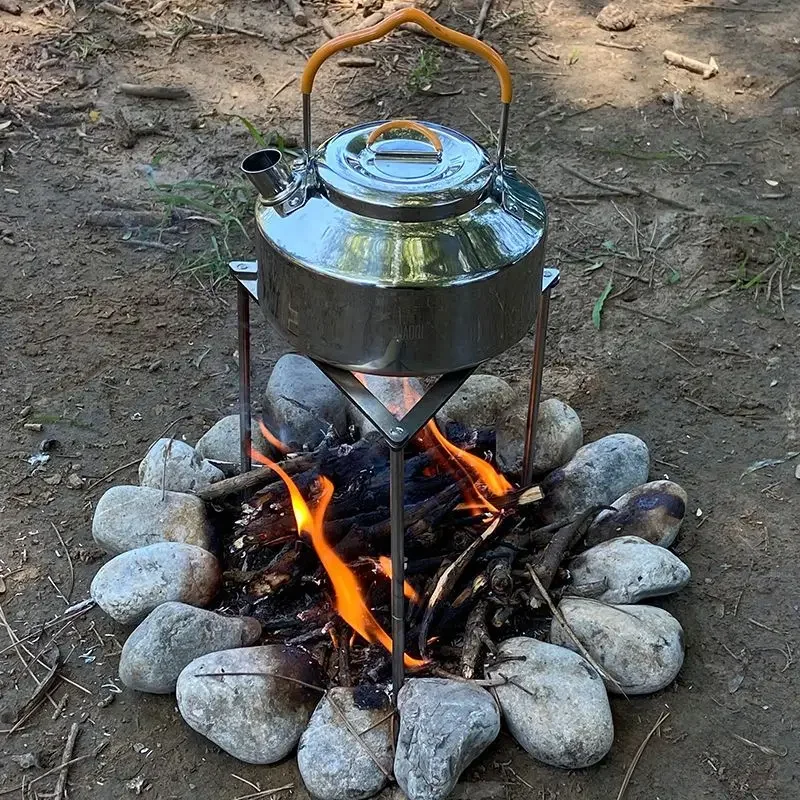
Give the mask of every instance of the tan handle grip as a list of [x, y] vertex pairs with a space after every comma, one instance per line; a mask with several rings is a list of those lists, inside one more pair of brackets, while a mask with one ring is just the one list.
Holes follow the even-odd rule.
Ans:
[[301, 76], [301, 92], [306, 95], [311, 93], [315, 77], [319, 69], [328, 58], [342, 50], [380, 38], [405, 23], [416, 23], [433, 36], [443, 41], [471, 52], [489, 62], [498, 77], [500, 84], [502, 102], [506, 104], [511, 102], [513, 93], [511, 75], [507, 65], [498, 52], [488, 45], [473, 37], [447, 27], [437, 22], [425, 12], [415, 8], [407, 8], [394, 13], [372, 27], [342, 35], [324, 44], [311, 55]]
[[370, 134], [367, 140], [367, 146], [370, 147], [385, 133], [392, 130], [401, 129], [406, 129], [415, 131], [423, 135], [438, 153], [442, 153], [442, 145], [440, 137], [432, 130], [416, 121], [403, 119], [388, 121], [374, 129]]

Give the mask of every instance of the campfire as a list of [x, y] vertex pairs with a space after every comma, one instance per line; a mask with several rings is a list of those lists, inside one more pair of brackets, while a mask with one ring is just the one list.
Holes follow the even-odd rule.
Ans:
[[[522, 486], [518, 470], [503, 474], [497, 463], [512, 463], [514, 421], [521, 413], [510, 387], [493, 377], [507, 395], [495, 429], [478, 425], [487, 403], [485, 375], [469, 379], [437, 418], [424, 426], [404, 453], [406, 578], [403, 585], [406, 684], [392, 704], [392, 633], [389, 445], [350, 409], [350, 425], [318, 428], [318, 441], [299, 450], [282, 442], [299, 418], [276, 415], [270, 394], [292, 399], [316, 395], [301, 369], [294, 396], [283, 379], [303, 360], [293, 355], [279, 361], [266, 392], [267, 419], [255, 422], [252, 457], [259, 467], [234, 476], [239, 442], [236, 417], [225, 418], [193, 447], [177, 439], [161, 439], [140, 465], [141, 486], [114, 486], [99, 501], [92, 530], [97, 541], [116, 555], [98, 571], [91, 594], [102, 609], [123, 624], [137, 624], [122, 650], [120, 677], [133, 690], [176, 694], [186, 723], [240, 760], [271, 764], [296, 750], [302, 779], [315, 798], [370, 797], [394, 777], [411, 800], [447, 796], [468, 764], [494, 740], [503, 720], [519, 744], [539, 761], [563, 768], [583, 768], [605, 757], [614, 739], [609, 694], [632, 696], [660, 690], [674, 680], [683, 660], [683, 631], [667, 611], [641, 601], [678, 591], [689, 579], [688, 569], [669, 550], [685, 513], [686, 495], [668, 479], [648, 482], [649, 456], [643, 441], [628, 434], [613, 434], [581, 446], [580, 420], [571, 408], [553, 397], [540, 405], [537, 456], [539, 483]], [[397, 386], [389, 393], [412, 404], [416, 391], [407, 379], [372, 379]], [[305, 408], [309, 420], [320, 418], [317, 409]], [[432, 736], [442, 748], [424, 745]]]
[[[228, 556], [226, 582], [229, 608], [258, 617], [271, 640], [311, 647], [320, 663], [328, 665], [330, 685], [350, 685], [385, 674], [392, 648], [388, 628], [388, 581], [392, 574], [389, 553], [388, 446], [376, 436], [350, 444], [327, 444], [312, 459], [300, 454], [277, 463], [253, 448], [252, 460], [267, 467], [277, 479], [255, 493], [231, 535], [223, 536]], [[431, 420], [415, 438], [404, 467], [408, 504], [405, 509], [407, 566], [404, 587], [409, 648], [403, 661], [415, 673], [463, 673], [472, 678], [483, 644], [489, 642], [484, 595], [491, 595], [494, 615], [510, 624], [514, 611], [524, 609], [523, 595], [515, 595], [514, 576], [533, 555], [513, 529], [527, 524], [534, 504], [542, 496], [537, 486], [520, 491], [490, 463], [493, 432], [457, 430], [451, 442]], [[417, 401], [409, 380], [386, 378], [401, 385], [392, 394], [404, 396], [408, 407], [390, 409], [401, 416]], [[259, 427], [264, 439], [284, 453], [289, 451], [261, 421]], [[211, 486], [204, 494], [219, 498], [226, 485]], [[234, 490], [239, 482], [234, 478], [229, 485]], [[543, 575], [548, 585], [555, 576]]]

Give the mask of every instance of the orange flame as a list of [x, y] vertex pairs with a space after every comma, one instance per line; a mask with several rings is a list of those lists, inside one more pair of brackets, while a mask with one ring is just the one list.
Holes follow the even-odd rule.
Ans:
[[[378, 642], [391, 652], [392, 640], [382, 628], [364, 602], [355, 576], [325, 538], [323, 528], [324, 516], [333, 493], [333, 483], [324, 476], [319, 478], [320, 495], [312, 512], [291, 477], [278, 465], [254, 449], [252, 453], [253, 460], [271, 468], [286, 484], [299, 533], [308, 535], [317, 554], [331, 581], [334, 590], [337, 613], [368, 642]], [[404, 664], [410, 668], [423, 666], [425, 662], [405, 654]]]
[[[378, 559], [378, 567], [383, 574], [391, 580], [392, 576], [392, 566], [390, 558], [381, 555]], [[415, 589], [406, 581], [404, 581], [403, 589], [405, 597], [415, 603], [419, 603], [419, 596]]]
[[258, 420], [259, 429], [267, 442], [278, 452], [284, 455], [290, 453], [290, 448], [275, 436], [266, 426], [262, 420]]
[[[439, 464], [445, 469], [466, 479], [469, 485], [463, 489], [466, 508], [477, 514], [486, 513], [496, 514], [500, 511], [485, 495], [477, 485], [482, 484], [493, 497], [502, 496], [513, 490], [511, 483], [484, 460], [456, 446], [445, 437], [432, 418], [418, 435], [417, 439], [424, 448], [433, 450]], [[392, 381], [402, 380], [402, 402], [396, 402], [388, 405], [388, 410], [396, 416], [406, 414], [421, 397], [408, 378], [383, 378]], [[356, 372], [356, 377], [367, 387], [368, 381], [365, 375]]]

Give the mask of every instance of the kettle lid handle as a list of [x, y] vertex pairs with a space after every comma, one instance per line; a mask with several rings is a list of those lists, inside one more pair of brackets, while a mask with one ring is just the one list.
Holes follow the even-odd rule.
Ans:
[[501, 56], [494, 48], [478, 39], [440, 24], [426, 13], [416, 8], [406, 8], [392, 14], [374, 26], [341, 35], [319, 47], [310, 57], [303, 71], [300, 83], [303, 96], [303, 122], [304, 144], [307, 155], [311, 150], [310, 99], [315, 77], [322, 64], [331, 56], [342, 50], [380, 38], [405, 23], [416, 23], [433, 36], [447, 43], [467, 50], [481, 57], [491, 65], [499, 80], [501, 101], [503, 105], [498, 138], [498, 164], [503, 160], [508, 121], [508, 112], [513, 93], [512, 80], [509, 68]]

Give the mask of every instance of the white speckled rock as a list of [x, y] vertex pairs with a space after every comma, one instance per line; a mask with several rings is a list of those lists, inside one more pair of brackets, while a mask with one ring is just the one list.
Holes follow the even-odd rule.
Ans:
[[630, 434], [621, 433], [607, 436], [581, 447], [567, 464], [549, 473], [541, 484], [545, 497], [545, 512], [552, 518], [572, 515], [596, 505], [608, 505], [625, 492], [647, 480], [649, 465], [649, 452], [645, 443], [637, 437]]
[[264, 421], [269, 430], [282, 442], [294, 449], [313, 449], [332, 431], [337, 435], [344, 435], [347, 425], [346, 418], [348, 402], [344, 396], [316, 365], [307, 358], [296, 354], [286, 354], [278, 360], [270, 376], [264, 398]]
[[[235, 414], [224, 417], [215, 424], [198, 440], [195, 449], [201, 457], [211, 462], [225, 473], [231, 475], [238, 473], [240, 462], [240, 445], [239, 416]], [[259, 452], [271, 458], [275, 455], [271, 447], [266, 441], [261, 433], [257, 419], [251, 419], [251, 434], [252, 446]]]
[[121, 485], [108, 489], [97, 503], [92, 524], [92, 534], [96, 543], [112, 554], [120, 553], [164, 541], [170, 541], [194, 545], [210, 550], [210, 532], [204, 503], [194, 495], [167, 491], [163, 496], [161, 490], [147, 487]]
[[[364, 800], [376, 794], [388, 784], [387, 774], [391, 774], [393, 754], [391, 719], [386, 718], [392, 706], [386, 693], [377, 687], [364, 684], [355, 688], [333, 687], [320, 702], [299, 742], [297, 757], [298, 768], [309, 793], [319, 800]], [[384, 767], [383, 772], [376, 764], [373, 757]], [[350, 724], [349, 728], [342, 719], [342, 713]], [[360, 737], [354, 736], [351, 729], [359, 733]]]
[[[425, 392], [423, 385], [417, 378], [404, 378], [363, 374], [364, 385], [395, 415], [402, 416]], [[348, 403], [348, 417], [361, 438], [373, 434], [377, 434], [377, 428], [353, 405]]]
[[395, 779], [409, 800], [442, 800], [450, 794], [464, 769], [494, 741], [500, 731], [500, 715], [494, 700], [483, 688], [464, 682], [434, 678], [411, 679], [401, 689], [398, 700], [400, 726], [394, 767]]
[[492, 375], [482, 374], [472, 374], [435, 416], [440, 429], [445, 430], [448, 421], [456, 423], [470, 430], [485, 428], [497, 429], [501, 419], [514, 399], [515, 393], [511, 386], [503, 379]]
[[639, 537], [653, 544], [668, 547], [674, 543], [685, 515], [688, 499], [685, 491], [679, 485], [667, 480], [657, 480], [635, 487], [617, 499], [611, 504], [615, 511], [603, 510], [593, 521], [587, 532], [586, 538], [587, 544], [593, 545], [617, 536], [631, 535]]
[[213, 600], [222, 581], [218, 560], [206, 550], [187, 544], [163, 542], [129, 551], [116, 556], [100, 568], [91, 583], [90, 594], [104, 612], [118, 622], [126, 625], [137, 624], [162, 603], [176, 601], [196, 606], [206, 606]]
[[179, 711], [189, 726], [237, 759], [251, 764], [273, 764], [291, 753], [307, 725], [321, 693], [294, 682], [281, 679], [274, 675], [287, 675], [311, 685], [322, 685], [315, 662], [304, 650], [279, 645], [268, 645], [212, 653], [194, 660], [181, 672], [177, 683], [176, 694]]
[[488, 671], [491, 678], [503, 676], [513, 679], [519, 686], [510, 683], [495, 688], [507, 726], [518, 743], [534, 758], [547, 764], [566, 769], [579, 769], [595, 764], [607, 754], [613, 744], [614, 728], [607, 693], [600, 676], [582, 657], [567, 649], [526, 637], [517, 637], [504, 641], [499, 648], [500, 656], [514, 658]]
[[[684, 637], [682, 628], [676, 619], [662, 609], [645, 605], [609, 605], [592, 600], [567, 597], [562, 600], [559, 607], [567, 623], [598, 664], [617, 681], [626, 695], [648, 694], [663, 689], [674, 680], [681, 668], [684, 656]], [[550, 636], [552, 643], [575, 650], [575, 644], [556, 619], [552, 620]], [[607, 690], [619, 693], [619, 688], [607, 681]]]
[[212, 483], [224, 478], [224, 473], [219, 469], [204, 459], [187, 443], [175, 439], [162, 438], [152, 445], [139, 467], [139, 477], [140, 485], [157, 489], [178, 492], [195, 492], [208, 486]]
[[[555, 398], [550, 398], [540, 403], [534, 453], [534, 475], [542, 475], [567, 463], [581, 446], [583, 439], [583, 433], [580, 418], [570, 406]], [[497, 430], [497, 461], [501, 471], [513, 474], [521, 473], [524, 453], [524, 443], [527, 421], [527, 407], [515, 406], [504, 415]]]
[[691, 576], [689, 568], [676, 556], [665, 548], [657, 546], [635, 536], [624, 536], [615, 538], [584, 551], [569, 562], [570, 586], [571, 593], [613, 604], [634, 604], [648, 598], [675, 593], [687, 585]]
[[228, 617], [178, 602], [167, 602], [154, 609], [126, 640], [121, 653], [119, 668], [120, 679], [129, 688], [143, 692], [162, 694], [174, 692], [180, 672], [194, 659], [212, 652], [250, 645], [257, 641], [262, 631], [260, 622], [252, 617]]

